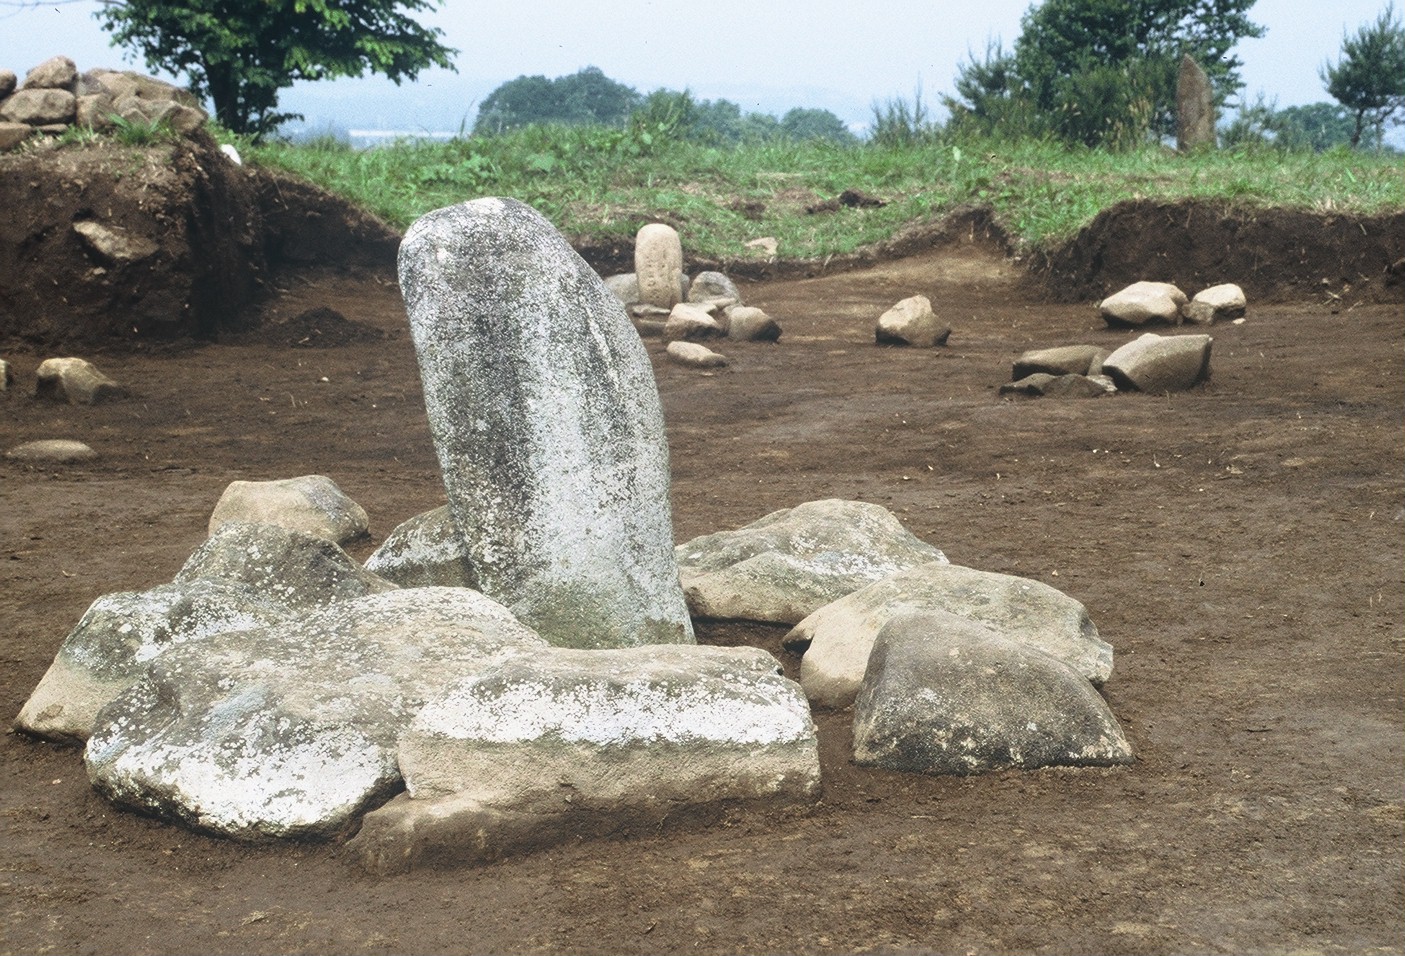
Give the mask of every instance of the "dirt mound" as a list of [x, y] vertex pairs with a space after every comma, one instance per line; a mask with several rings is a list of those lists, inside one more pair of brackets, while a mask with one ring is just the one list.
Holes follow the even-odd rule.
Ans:
[[1163, 202], [1141, 200], [1122, 202], [1100, 213], [1073, 241], [1035, 262], [1030, 273], [1036, 289], [1052, 301], [1071, 302], [1100, 299], [1134, 280], [1171, 281], [1190, 294], [1214, 284], [1233, 281], [1255, 300], [1385, 302], [1399, 294], [1388, 287], [1388, 267], [1405, 255], [1405, 211], [1373, 216], [1330, 215], [1290, 209], [1263, 209], [1195, 201]]
[[7, 211], [0, 228], [0, 337], [44, 346], [127, 343], [178, 338], [210, 338], [249, 327], [270, 279], [282, 270], [317, 265], [384, 270], [392, 267], [399, 235], [373, 217], [320, 190], [278, 173], [252, 170], [230, 163], [210, 137], [202, 133], [172, 143], [134, 149], [104, 140], [84, 148], [36, 150], [0, 157], [0, 207]]
[[263, 325], [253, 332], [239, 338], [240, 343], [252, 344], [256, 342], [290, 348], [335, 348], [357, 343], [377, 341], [386, 337], [383, 330], [364, 323], [348, 319], [341, 312], [326, 306], [319, 306], [302, 312], [287, 321]]

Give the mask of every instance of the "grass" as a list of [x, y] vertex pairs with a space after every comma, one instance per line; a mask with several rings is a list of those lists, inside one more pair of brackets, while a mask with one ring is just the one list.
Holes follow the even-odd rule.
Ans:
[[[678, 227], [691, 253], [724, 260], [746, 257], [745, 241], [762, 236], [776, 237], [783, 258], [817, 258], [854, 251], [965, 204], [989, 205], [1022, 250], [1048, 249], [1070, 238], [1101, 210], [1128, 198], [1220, 200], [1240, 205], [1363, 214], [1405, 209], [1405, 166], [1399, 154], [1286, 152], [1269, 149], [1178, 154], [1157, 147], [1123, 153], [1074, 148], [1043, 142], [945, 141], [939, 136], [891, 145], [836, 146], [817, 141], [773, 141], [721, 147], [657, 137], [643, 139], [629, 130], [582, 127], [538, 127], [495, 137], [466, 137], [440, 142], [401, 142], [365, 151], [328, 139], [306, 144], [240, 145], [247, 159], [296, 173], [345, 196], [399, 227], [436, 208], [484, 195], [512, 196], [534, 206], [567, 234], [582, 241], [628, 240], [647, 221], [667, 221]], [[885, 206], [809, 216], [806, 206], [834, 197], [849, 188], [886, 200]]]

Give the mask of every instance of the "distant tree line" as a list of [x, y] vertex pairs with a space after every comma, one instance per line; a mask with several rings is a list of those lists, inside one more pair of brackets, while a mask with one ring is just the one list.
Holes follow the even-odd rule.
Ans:
[[763, 112], [744, 112], [739, 105], [726, 99], [698, 100], [688, 91], [659, 89], [645, 95], [606, 76], [599, 68], [590, 65], [574, 74], [549, 79], [543, 75], [520, 76], [497, 87], [481, 103], [473, 130], [475, 135], [493, 135], [532, 125], [550, 124], [630, 126], [692, 140], [720, 143], [734, 143], [774, 137], [829, 140], [838, 143], [856, 143], [856, 138], [837, 115], [825, 109], [793, 108], [780, 118]]

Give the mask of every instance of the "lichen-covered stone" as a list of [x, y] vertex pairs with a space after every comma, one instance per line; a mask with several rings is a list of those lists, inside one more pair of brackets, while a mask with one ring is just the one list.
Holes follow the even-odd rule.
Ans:
[[477, 587], [504, 604], [551, 643], [579, 647], [618, 647], [654, 643], [692, 643], [693, 637], [672, 551], [668, 456], [661, 409], [648, 355], [619, 302], [555, 229], [533, 209], [513, 199], [484, 198], [430, 213], [411, 226], [400, 248], [400, 276], [423, 381], [427, 411], [453, 516], [464, 538]]
[[234, 632], [173, 648], [155, 659], [141, 678], [99, 713], [85, 751], [85, 763], [93, 785], [112, 801], [234, 838], [329, 837], [344, 831], [357, 817], [401, 787], [395, 744], [421, 706], [461, 679], [542, 642], [502, 607], [474, 591], [458, 588], [404, 589], [347, 602], [263, 629]]
[[96, 714], [136, 680], [153, 659], [172, 647], [231, 631], [263, 627], [291, 616], [291, 611], [245, 585], [215, 579], [200, 579], [163, 585], [143, 592], [118, 592], [97, 598], [65, 639], [52, 664], [20, 712], [15, 726], [32, 734], [59, 741], [83, 741], [89, 737]]
[[444, 505], [409, 519], [397, 526], [364, 564], [366, 569], [403, 587], [451, 586], [473, 587], [472, 571], [465, 544], [454, 523], [448, 506]]
[[948, 564], [932, 563], [898, 572], [815, 611], [782, 639], [787, 648], [805, 648], [800, 680], [812, 702], [835, 708], [851, 704], [862, 680], [875, 639], [885, 624], [897, 615], [917, 611], [942, 611], [976, 621], [1005, 639], [1030, 646], [1065, 661], [1088, 681], [1101, 684], [1112, 674], [1113, 648], [1101, 639], [1083, 604], [1055, 589], [1035, 580]]
[[851, 592], [907, 568], [946, 559], [939, 549], [916, 538], [885, 508], [866, 502], [827, 499], [772, 513], [742, 528], [694, 538], [676, 549], [688, 605], [698, 617], [765, 621], [793, 624], [819, 608]]
[[854, 709], [854, 760], [861, 765], [910, 772], [965, 775], [1004, 769], [1031, 769], [1050, 766], [1107, 766], [1130, 763], [1134, 752], [1105, 701], [1080, 674], [1063, 662], [1030, 646], [1006, 639], [971, 620], [939, 611], [895, 616], [878, 633]]
[[362, 568], [335, 543], [321, 537], [273, 525], [233, 521], [223, 524], [194, 552], [174, 579], [178, 583], [205, 577], [240, 582], [266, 595], [269, 599], [298, 610], [306, 610], [395, 589], [396, 585]]

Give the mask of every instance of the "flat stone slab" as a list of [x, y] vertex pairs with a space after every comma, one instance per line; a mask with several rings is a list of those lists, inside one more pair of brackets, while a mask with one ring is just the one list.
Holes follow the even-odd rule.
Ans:
[[229, 633], [172, 648], [155, 659], [141, 678], [99, 713], [83, 758], [93, 785], [111, 801], [218, 834], [244, 840], [330, 837], [342, 832], [369, 808], [391, 796], [403, 784], [396, 760], [396, 743], [424, 703], [463, 678], [543, 642], [500, 605], [474, 591], [458, 588], [404, 589], [350, 601], [266, 628]]
[[1133, 762], [1133, 750], [1106, 702], [1083, 677], [1065, 663], [1030, 646], [1004, 638], [976, 622], [940, 611], [895, 616], [878, 633], [854, 709], [854, 761], [860, 765], [917, 773], [965, 775], [1005, 769], [1032, 769], [1051, 766], [1109, 766]]
[[87, 444], [75, 440], [61, 439], [50, 439], [24, 443], [8, 450], [5, 454], [6, 458], [24, 462], [66, 464], [91, 460], [97, 457], [97, 453]]
[[369, 815], [352, 847], [371, 868], [385, 873], [452, 849], [457, 859], [477, 861], [508, 852], [517, 844], [539, 845], [544, 833], [572, 839], [566, 821], [588, 828], [608, 820], [660, 819], [670, 811], [734, 800], [761, 801], [806, 799], [818, 792], [820, 777], [815, 729], [801, 688], [781, 676], [778, 661], [758, 648], [660, 646], [614, 650], [545, 649], [511, 660], [459, 682], [422, 708], [400, 743], [399, 760], [408, 795]]
[[849, 593], [902, 570], [946, 558], [939, 549], [916, 538], [884, 507], [866, 502], [826, 499], [771, 513], [743, 528], [697, 537], [675, 549], [690, 612], [699, 617], [795, 623], [817, 609]]
[[838, 708], [851, 704], [860, 685], [877, 635], [891, 618], [916, 611], [942, 611], [975, 621], [1003, 638], [1028, 645], [1068, 663], [1087, 680], [1099, 685], [1111, 676], [1114, 649], [1102, 640], [1082, 603], [1039, 581], [943, 563], [931, 563], [897, 573], [815, 611], [782, 639], [786, 647], [803, 650], [801, 682], [813, 703]]

